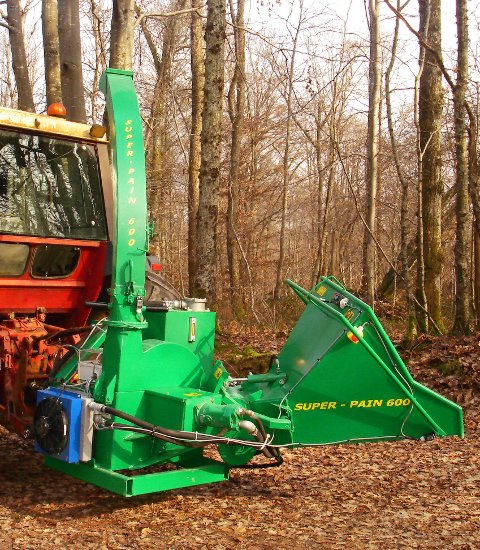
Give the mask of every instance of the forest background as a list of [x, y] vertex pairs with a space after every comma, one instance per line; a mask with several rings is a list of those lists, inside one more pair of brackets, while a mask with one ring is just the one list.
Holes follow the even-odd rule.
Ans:
[[374, 306], [391, 302], [405, 321], [403, 329], [408, 340], [420, 332], [467, 334], [480, 325], [480, 210], [478, 156], [479, 81], [479, 19], [477, 2], [428, 0], [259, 1], [231, 0], [113, 0], [3, 0], [0, 4], [0, 105], [44, 113], [48, 104], [62, 100], [72, 121], [103, 122], [103, 101], [97, 85], [106, 66], [133, 70], [144, 122], [150, 216], [157, 226], [152, 250], [161, 260], [165, 277], [184, 295], [206, 296], [224, 318], [276, 328], [294, 315], [297, 304], [281, 282], [287, 277], [310, 289], [323, 275], [332, 274]]

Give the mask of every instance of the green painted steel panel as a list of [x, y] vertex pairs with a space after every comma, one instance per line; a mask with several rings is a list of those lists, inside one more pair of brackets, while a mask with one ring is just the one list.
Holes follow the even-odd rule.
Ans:
[[[178, 344], [188, 349], [198, 357], [202, 366], [207, 367], [213, 363], [216, 313], [209, 311], [202, 312], [184, 311], [152, 312], [146, 311], [145, 316], [148, 323], [148, 327], [144, 332], [144, 338], [148, 338], [167, 341]], [[189, 342], [190, 317], [196, 319], [196, 332], [194, 341]]]
[[129, 497], [144, 494], [170, 490], [179, 488], [224, 481], [229, 478], [229, 467], [223, 464], [205, 459], [193, 468], [183, 468], [155, 473], [131, 476], [94, 466], [90, 464], [68, 464], [47, 456], [45, 460], [47, 465], [74, 477], [93, 484], [123, 496]]
[[[419, 438], [428, 434], [463, 436], [463, 421], [460, 407], [414, 381], [372, 310], [357, 298], [328, 279], [324, 279], [310, 293], [291, 283], [292, 288], [308, 305], [279, 355], [280, 370], [285, 373], [284, 383], [261, 383], [251, 387], [247, 381], [237, 393], [249, 401], [250, 408], [271, 416], [285, 415], [292, 420], [292, 433], [276, 430], [274, 442], [280, 444], [292, 442], [299, 445], [391, 439], [406, 437]], [[358, 343], [352, 342], [348, 335], [353, 332], [358, 338]], [[338, 302], [344, 298], [341, 307]]]

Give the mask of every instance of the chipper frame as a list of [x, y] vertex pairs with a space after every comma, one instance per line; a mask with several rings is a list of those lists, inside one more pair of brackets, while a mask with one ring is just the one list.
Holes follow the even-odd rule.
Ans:
[[[213, 359], [215, 314], [207, 310], [201, 300], [187, 299], [175, 309], [168, 304], [144, 306], [145, 258], [148, 242], [145, 171], [142, 126], [131, 72], [107, 69], [101, 84], [108, 107], [115, 196], [115, 225], [112, 284], [108, 317], [93, 326], [90, 334], [76, 350], [60, 359], [49, 387], [38, 392], [34, 426], [36, 445], [49, 466], [117, 493], [127, 496], [225, 480], [231, 467], [243, 467], [257, 454], [264, 454], [263, 464], [281, 464], [280, 448], [287, 447], [410, 439], [426, 440], [436, 436], [463, 435], [461, 408], [414, 381], [371, 309], [331, 278], [325, 278], [309, 292], [292, 282], [286, 282], [306, 305], [305, 310], [267, 374], [253, 374], [244, 379], [232, 379], [221, 362]], [[222, 460], [205, 457], [205, 447], [215, 445]]]

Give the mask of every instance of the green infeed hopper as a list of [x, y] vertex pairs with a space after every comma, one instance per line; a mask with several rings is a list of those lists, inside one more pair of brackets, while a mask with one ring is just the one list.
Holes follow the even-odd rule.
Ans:
[[290, 281], [286, 282], [304, 302], [306, 307], [269, 373], [270, 379], [263, 381], [257, 375], [250, 376], [237, 392], [249, 401], [249, 407], [269, 417], [290, 419], [291, 429], [274, 431], [274, 443], [302, 445], [389, 440], [406, 438], [427, 439], [434, 436], [463, 435], [462, 411], [460, 407], [417, 382], [413, 379], [371, 308], [330, 278], [325, 278], [309, 292]]

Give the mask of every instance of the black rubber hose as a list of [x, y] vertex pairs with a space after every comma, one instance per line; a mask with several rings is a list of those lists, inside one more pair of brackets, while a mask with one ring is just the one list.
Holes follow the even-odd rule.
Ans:
[[[140, 427], [115, 423], [108, 426], [108, 429], [123, 431], [130, 431], [136, 433], [140, 433], [148, 435], [160, 440], [182, 446], [194, 448], [200, 448], [216, 443], [212, 441], [193, 442], [180, 442], [168, 436], [164, 435], [157, 431], [153, 432]], [[274, 463], [270, 463], [230, 466], [230, 468], [255, 469], [262, 469], [280, 466], [283, 462], [283, 458], [279, 455]], [[242, 445], [239, 443], [232, 443], [238, 445]], [[271, 455], [266, 458], [273, 458]]]
[[[114, 408], [107, 405], [103, 405], [102, 409], [106, 413], [120, 418], [148, 431], [151, 435], [162, 439], [167, 438], [169, 442], [186, 446], [203, 446], [210, 443], [218, 443], [218, 436], [208, 434], [196, 433], [194, 439], [191, 433], [178, 430], [173, 430], [161, 427]], [[272, 449], [267, 446], [262, 450], [267, 458], [271, 458], [275, 457], [279, 460], [278, 453], [272, 453]], [[185, 441], [180, 442], [175, 440], [177, 438], [191, 440], [187, 442]], [[127, 429], [129, 426], [119, 425], [121, 429]], [[238, 445], [242, 445], [242, 443], [232, 442], [232, 444]], [[249, 446], [246, 442], [244, 446]], [[259, 441], [262, 443], [265, 441]]]
[[191, 441], [179, 441], [173, 438], [163, 434], [161, 432], [157, 431], [148, 430], [144, 428], [134, 426], [115, 423], [112, 423], [109, 427], [109, 429], [124, 431], [128, 431], [145, 434], [160, 440], [170, 443], [187, 447], [198, 448], [204, 447], [209, 444], [213, 444], [213, 442], [207, 441], [201, 441], [197, 442]]
[[[187, 439], [192, 439], [191, 434], [190, 433], [177, 430], [173, 430], [161, 427], [128, 414], [124, 412], [105, 405], [102, 410], [107, 413], [132, 423], [153, 433], [160, 433], [160, 434], [176, 438]], [[195, 441], [209, 441], [212, 439], [216, 438], [216, 436], [198, 433], [196, 437]]]

